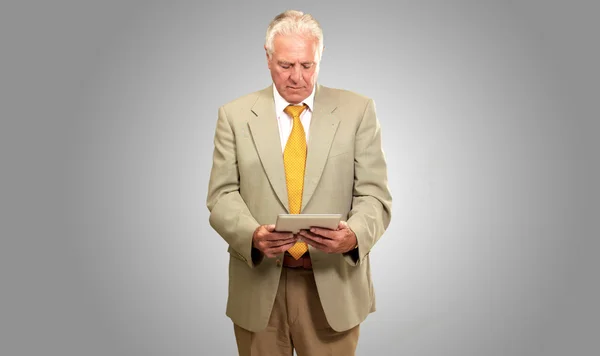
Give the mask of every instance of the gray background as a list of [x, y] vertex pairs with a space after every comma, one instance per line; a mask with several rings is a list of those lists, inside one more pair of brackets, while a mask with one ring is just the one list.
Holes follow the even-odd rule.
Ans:
[[220, 2], [72, 1], [11, 1], [0, 4], [1, 162], [0, 355], [236, 355], [232, 324], [224, 315], [227, 285], [227, 244], [209, 227], [205, 202], [218, 106], [271, 83], [262, 47], [265, 28], [273, 16], [290, 7], [313, 13], [325, 29], [325, 46], [320, 83], [352, 90], [374, 98], [381, 123], [394, 205], [391, 227], [371, 253], [378, 308], [362, 326], [358, 355], [591, 355], [600, 352], [598, 262], [598, 113], [599, 91], [598, 6], [592, 1], [495, 1], [384, 2], [371, 0], [363, 3]]

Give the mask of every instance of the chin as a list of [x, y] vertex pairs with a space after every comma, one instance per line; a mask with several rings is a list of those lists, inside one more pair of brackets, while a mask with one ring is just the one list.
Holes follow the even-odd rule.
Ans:
[[300, 102], [309, 96], [309, 94], [307, 93], [293, 93], [286, 95], [285, 100], [291, 103], [298, 103]]

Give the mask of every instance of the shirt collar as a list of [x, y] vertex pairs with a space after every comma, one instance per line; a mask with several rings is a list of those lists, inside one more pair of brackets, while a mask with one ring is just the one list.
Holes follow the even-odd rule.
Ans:
[[[290, 105], [279, 93], [277, 89], [273, 83], [273, 93], [274, 97], [275, 109], [277, 117], [280, 117], [286, 107]], [[316, 84], [311, 93], [302, 103], [306, 104], [311, 112], [313, 111], [314, 97], [316, 89]]]

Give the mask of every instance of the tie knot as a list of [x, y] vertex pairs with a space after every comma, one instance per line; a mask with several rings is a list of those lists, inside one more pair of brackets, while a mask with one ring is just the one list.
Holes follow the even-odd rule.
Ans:
[[293, 105], [289, 105], [284, 109], [284, 113], [285, 112], [293, 118], [299, 118], [300, 115], [307, 107], [306, 103], [301, 106]]

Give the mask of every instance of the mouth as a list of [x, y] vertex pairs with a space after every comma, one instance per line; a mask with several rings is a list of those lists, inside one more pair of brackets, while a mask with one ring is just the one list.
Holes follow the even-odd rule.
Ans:
[[288, 88], [294, 90], [299, 90], [304, 88], [302, 87], [294, 87], [288, 86]]

